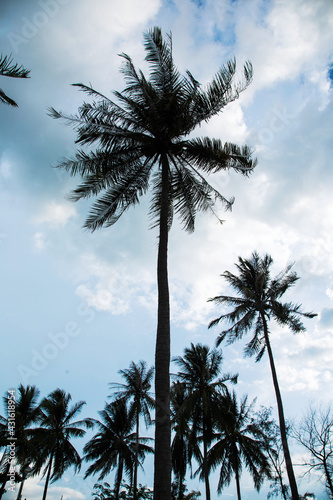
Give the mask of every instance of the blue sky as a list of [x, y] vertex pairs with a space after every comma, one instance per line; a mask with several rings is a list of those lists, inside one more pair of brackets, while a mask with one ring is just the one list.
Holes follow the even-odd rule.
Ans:
[[[77, 82], [89, 83], [106, 94], [123, 88], [119, 52], [129, 53], [137, 66], [146, 69], [141, 33], [150, 27], [160, 25], [165, 33], [172, 30], [175, 62], [182, 71], [188, 68], [201, 83], [205, 84], [227, 59], [235, 56], [240, 69], [246, 60], [253, 61], [254, 79], [250, 87], [220, 115], [196, 132], [253, 147], [259, 163], [250, 179], [242, 179], [232, 172], [215, 177], [215, 184], [225, 197], [235, 196], [234, 211], [220, 214], [226, 222], [221, 226], [214, 217], [199, 216], [195, 233], [187, 236], [175, 220], [170, 236], [169, 265], [172, 314], [172, 356], [181, 355], [190, 342], [201, 342], [213, 347], [219, 329], [207, 331], [208, 322], [220, 313], [207, 299], [225, 290], [220, 274], [231, 269], [239, 256], [249, 257], [254, 249], [272, 254], [276, 273], [291, 261], [301, 278], [288, 298], [319, 314], [315, 320], [306, 321], [307, 333], [297, 337], [272, 325], [272, 339], [287, 418], [299, 420], [309, 404], [329, 403], [332, 392], [333, 330], [333, 278], [332, 125], [333, 3], [328, 0], [230, 1], [224, 0], [203, 2], [154, 0], [144, 1], [86, 0], [1, 0], [1, 53], [12, 54], [16, 61], [31, 70], [30, 80], [1, 79], [0, 87], [19, 103], [19, 109], [0, 106], [0, 250], [2, 269], [0, 309], [2, 338], [0, 393], [24, 383], [38, 386], [43, 397], [58, 386], [71, 393], [74, 401], [86, 400], [84, 415], [95, 417], [109, 395], [108, 382], [119, 381], [118, 371], [141, 359], [153, 365], [156, 322], [156, 231], [149, 229], [148, 198], [133, 210], [128, 211], [114, 227], [90, 234], [81, 229], [90, 203], [72, 204], [64, 198], [76, 181], [52, 167], [75, 150], [73, 130], [47, 116], [48, 106], [73, 114], [86, 97], [70, 84]], [[259, 364], [242, 356], [242, 344], [223, 347], [224, 371], [239, 372], [238, 394], [257, 398], [257, 405], [276, 406], [266, 358]], [[74, 477], [70, 471], [49, 490], [49, 499], [91, 498], [80, 476]], [[43, 483], [37, 478], [27, 483], [25, 496], [32, 500], [39, 498]], [[244, 498], [259, 498], [246, 475], [243, 481]], [[322, 499], [321, 486], [301, 480], [301, 491], [313, 488]], [[142, 482], [152, 485], [152, 464], [148, 460]], [[295, 461], [300, 462], [302, 451], [294, 447]], [[190, 487], [203, 489], [196, 479]], [[234, 496], [233, 484], [228, 494]]]

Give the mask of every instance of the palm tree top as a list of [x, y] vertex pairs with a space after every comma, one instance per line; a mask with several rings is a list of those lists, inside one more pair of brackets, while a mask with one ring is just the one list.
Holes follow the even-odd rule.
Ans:
[[113, 225], [130, 206], [138, 203], [140, 198], [153, 186], [150, 213], [153, 228], [158, 225], [161, 205], [162, 183], [160, 173], [162, 157], [168, 159], [169, 193], [169, 228], [175, 211], [187, 231], [193, 231], [196, 212], [210, 210], [215, 214], [213, 207], [217, 200], [227, 209], [231, 208], [234, 199], [227, 200], [206, 180], [209, 174], [231, 168], [246, 175], [251, 173], [257, 162], [251, 159], [251, 151], [247, 146], [241, 147], [206, 137], [196, 138], [185, 138], [203, 121], [207, 121], [219, 112], [230, 102], [236, 99], [252, 80], [252, 66], [248, 61], [243, 67], [243, 80], [233, 84], [237, 64], [234, 59], [222, 67], [209, 84], [204, 89], [188, 70], [183, 76], [176, 67], [173, 60], [171, 33], [163, 40], [160, 28], [155, 27], [144, 34], [144, 45], [150, 70], [150, 79], [146, 78], [142, 71], [136, 69], [128, 54], [121, 54], [123, 61], [122, 71], [127, 86], [122, 92], [114, 92], [115, 101], [88, 86], [81, 83], [74, 84], [82, 91], [95, 98], [95, 102], [82, 104], [77, 115], [67, 115], [50, 108], [50, 116], [65, 119], [77, 132], [77, 143], [82, 145], [97, 144], [97, 151], [88, 153], [80, 149], [74, 158], [63, 161], [58, 167], [63, 168], [73, 175], [81, 174], [83, 181], [70, 195], [72, 202], [102, 193], [93, 205], [84, 227], [93, 231], [100, 227]]
[[281, 302], [280, 300], [284, 293], [296, 283], [299, 278], [296, 272], [291, 270], [294, 264], [289, 264], [272, 279], [270, 269], [274, 259], [267, 253], [261, 257], [255, 250], [249, 259], [239, 257], [236, 266], [238, 274], [226, 271], [221, 275], [238, 295], [236, 296], [220, 295], [208, 300], [221, 305], [232, 306], [233, 310], [222, 315], [210, 322], [209, 329], [224, 320], [231, 323], [231, 327], [221, 332], [217, 340], [217, 346], [227, 337], [228, 343], [232, 343], [250, 331], [254, 331], [254, 336], [244, 349], [247, 355], [257, 354], [257, 361], [262, 358], [265, 348], [265, 344], [263, 336], [263, 317], [267, 320], [274, 319], [282, 326], [288, 326], [295, 334], [306, 330], [299, 316], [312, 318], [318, 315], [312, 312], [302, 312], [301, 305], [290, 302]]
[[[23, 66], [13, 62], [12, 56], [4, 56], [0, 53], [0, 76], [3, 76], [15, 78], [29, 78], [30, 70], [25, 69]], [[0, 88], [0, 102], [16, 107], [18, 107], [17, 103], [5, 94], [5, 92]]]

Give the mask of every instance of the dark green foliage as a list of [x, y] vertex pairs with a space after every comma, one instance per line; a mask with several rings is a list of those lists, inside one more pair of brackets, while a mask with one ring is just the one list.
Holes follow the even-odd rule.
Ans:
[[235, 392], [231, 393], [225, 388], [223, 395], [219, 399], [214, 406], [214, 421], [215, 425], [214, 440], [215, 442], [208, 453], [208, 459], [209, 467], [213, 469], [220, 468], [218, 487], [219, 494], [224, 487], [229, 485], [233, 475], [235, 476], [237, 489], [238, 499], [240, 500], [240, 481], [243, 465], [248, 469], [253, 480], [255, 488], [259, 491], [265, 479], [270, 477], [270, 470], [268, 458], [266, 454], [266, 448], [265, 433], [263, 429], [256, 421], [255, 415], [253, 411], [254, 401], [248, 405], [246, 396], [238, 403]]
[[[0, 76], [3, 76], [15, 78], [29, 78], [30, 70], [26, 70], [22, 65], [20, 66], [16, 63], [13, 62], [13, 58], [10, 56], [2, 56], [2, 53], [0, 56]], [[17, 103], [5, 94], [5, 92], [0, 88], [0, 102], [10, 105], [14, 107], [18, 107]]]
[[61, 478], [64, 473], [69, 467], [73, 466], [75, 473], [80, 470], [82, 461], [77, 451], [70, 441], [73, 438], [82, 437], [86, 434], [84, 428], [92, 428], [93, 424], [93, 419], [85, 419], [73, 422], [72, 420], [79, 414], [86, 403], [83, 400], [70, 407], [71, 395], [60, 389], [56, 389], [41, 401], [38, 422], [40, 426], [34, 430], [34, 441], [38, 454], [35, 458], [33, 469], [33, 473], [37, 474], [43, 470], [43, 475], [46, 476], [43, 498], [45, 500], [49, 481], [53, 482]]
[[[135, 426], [135, 412], [133, 407], [128, 408], [124, 399], [120, 399], [105, 405], [105, 409], [99, 412], [102, 421], [93, 421], [98, 428], [98, 433], [84, 446], [85, 460], [94, 462], [88, 468], [86, 472], [85, 477], [99, 473], [99, 480], [103, 480], [108, 473], [112, 470], [116, 468], [115, 489], [116, 495], [119, 495], [119, 491], [124, 471], [131, 480], [136, 461], [136, 433], [132, 431]], [[148, 441], [148, 438], [139, 438], [138, 457], [138, 463], [142, 468], [142, 462], [146, 453], [152, 453], [153, 449], [144, 443]]]

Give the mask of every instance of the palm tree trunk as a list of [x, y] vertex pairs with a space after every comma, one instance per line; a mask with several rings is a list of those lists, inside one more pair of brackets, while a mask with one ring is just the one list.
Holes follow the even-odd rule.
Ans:
[[241, 500], [241, 497], [240, 482], [238, 467], [235, 471], [236, 486], [237, 492], [237, 499], [240, 500]]
[[53, 454], [52, 452], [50, 459], [48, 467], [47, 475], [45, 483], [43, 495], [42, 500], [46, 500], [46, 498], [48, 487], [49, 482], [51, 473], [53, 458]]
[[277, 403], [280, 429], [282, 444], [286, 466], [287, 473], [289, 481], [291, 492], [292, 500], [299, 500], [299, 496], [296, 482], [291, 459], [287, 439], [287, 435], [284, 415], [282, 399], [280, 391], [275, 367], [273, 355], [269, 339], [267, 324], [266, 319], [263, 313], [261, 311], [261, 316], [263, 321], [264, 329], [264, 334], [266, 346], [269, 358], [273, 381], [274, 388], [275, 390]]
[[156, 400], [155, 421], [155, 448], [154, 471], [154, 500], [171, 500], [171, 449], [170, 398], [170, 312], [169, 296], [168, 275], [167, 257], [168, 253], [168, 222], [169, 200], [169, 163], [166, 155], [163, 154], [160, 166], [162, 170], [162, 187], [160, 217], [159, 228], [160, 227], [157, 267], [158, 303], [158, 313], [156, 347], [155, 356], [155, 396]]
[[123, 459], [120, 455], [119, 458], [119, 463], [117, 472], [116, 476], [115, 485], [115, 499], [118, 500], [119, 500], [119, 493], [122, 479], [123, 471]]
[[209, 473], [207, 459], [207, 437], [206, 426], [204, 422], [203, 425], [203, 468], [205, 484], [206, 500], [210, 500], [210, 492], [209, 477]]
[[137, 406], [136, 413], [136, 437], [135, 458], [134, 470], [133, 491], [133, 500], [137, 500], [137, 481], [138, 463], [138, 459], [139, 439], [139, 409]]
[[16, 500], [21, 500], [22, 496], [23, 487], [25, 482], [26, 476], [24, 473], [22, 476], [22, 478], [18, 492]]

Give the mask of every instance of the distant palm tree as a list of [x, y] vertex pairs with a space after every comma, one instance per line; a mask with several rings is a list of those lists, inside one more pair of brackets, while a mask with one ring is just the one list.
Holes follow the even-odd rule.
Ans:
[[219, 494], [224, 487], [229, 485], [233, 474], [235, 475], [237, 494], [238, 500], [241, 500], [240, 480], [243, 462], [253, 479], [255, 487], [259, 491], [265, 478], [270, 476], [269, 462], [265, 453], [266, 447], [266, 443], [263, 436], [263, 431], [254, 419], [253, 409], [254, 401], [249, 405], [247, 405], [247, 396], [243, 398], [239, 404], [237, 400], [235, 392], [231, 393], [226, 389], [222, 397], [218, 400], [214, 410], [214, 421], [215, 425], [214, 440], [217, 441], [208, 452], [208, 462], [210, 467], [215, 468], [220, 467], [220, 473], [218, 487]]
[[[13, 63], [13, 60], [11, 56], [2, 56], [2, 53], [0, 56], [0, 76], [3, 76], [15, 78], [29, 78], [30, 70], [25, 69], [22, 65], [19, 67], [17, 63]], [[18, 107], [17, 103], [5, 94], [5, 92], [0, 88], [0, 102], [16, 107]]]
[[191, 421], [191, 439], [193, 443], [199, 439], [199, 433], [203, 444], [203, 451], [201, 469], [201, 477], [205, 480], [206, 496], [206, 500], [210, 500], [209, 471], [207, 459], [208, 448], [213, 438], [213, 410], [218, 391], [226, 388], [226, 382], [229, 381], [233, 383], [237, 383], [237, 375], [224, 374], [223, 376], [218, 378], [220, 372], [222, 360], [222, 352], [216, 349], [210, 350], [208, 346], [204, 346], [200, 344], [195, 345], [192, 343], [190, 348], [186, 348], [183, 357], [176, 357], [172, 360], [181, 368], [176, 375], [178, 380], [186, 385], [187, 396], [182, 407], [185, 418]]
[[82, 400], [70, 407], [71, 395], [60, 389], [56, 389], [45, 398], [42, 401], [40, 405], [40, 413], [38, 417], [38, 422], [40, 426], [34, 430], [34, 440], [39, 451], [39, 456], [36, 457], [33, 469], [33, 473], [38, 473], [44, 468], [43, 475], [46, 475], [44, 490], [42, 500], [46, 499], [49, 482], [53, 482], [61, 478], [64, 473], [69, 467], [74, 466], [75, 473], [80, 470], [82, 459], [70, 441], [72, 438], [83, 437], [86, 431], [82, 428], [92, 428], [93, 424], [92, 419], [87, 418], [73, 422], [73, 419], [79, 414], [86, 403]]
[[192, 455], [199, 459], [200, 455], [199, 447], [196, 442], [192, 442], [191, 437], [191, 425], [188, 416], [184, 410], [186, 401], [188, 394], [185, 383], [177, 381], [172, 384], [170, 393], [171, 407], [171, 420], [173, 433], [173, 437], [171, 445], [172, 469], [175, 475], [174, 490], [177, 500], [182, 500], [186, 491], [185, 478], [187, 470], [187, 466], [191, 464]]
[[246, 346], [245, 354], [251, 356], [256, 354], [256, 362], [261, 359], [267, 348], [277, 403], [281, 436], [290, 488], [293, 500], [299, 500], [299, 497], [288, 445], [283, 407], [269, 335], [268, 323], [273, 318], [282, 326], [288, 326], [295, 334], [306, 330], [299, 317], [313, 318], [317, 314], [311, 313], [305, 313], [301, 311], [301, 306], [290, 302], [284, 303], [280, 301], [285, 292], [299, 279], [296, 273], [291, 271], [292, 264], [288, 266], [274, 278], [271, 278], [270, 269], [274, 259], [269, 255], [260, 256], [255, 251], [249, 260], [239, 257], [237, 267], [239, 274], [235, 275], [228, 271], [222, 274], [229, 284], [237, 293], [237, 297], [222, 295], [209, 299], [221, 305], [228, 305], [234, 307], [233, 311], [221, 315], [209, 324], [209, 329], [224, 320], [232, 324], [230, 328], [221, 332], [217, 340], [217, 346], [227, 337], [229, 344], [243, 337], [247, 333], [253, 330], [253, 336]]
[[[39, 391], [35, 386], [29, 386], [25, 387], [21, 384], [17, 391], [13, 389], [13, 395], [15, 395], [13, 399], [7, 395], [3, 398], [7, 410], [11, 401], [15, 401], [15, 409], [10, 412], [14, 417], [15, 427], [13, 427], [13, 433], [12, 438], [15, 438], [15, 459], [20, 469], [21, 484], [18, 491], [17, 500], [21, 499], [24, 482], [30, 470], [30, 465], [33, 461], [36, 455], [36, 450], [32, 444], [33, 430], [31, 426], [37, 422], [39, 411], [38, 401]], [[8, 431], [8, 419], [0, 416], [0, 421], [1, 435], [5, 444], [10, 438]], [[0, 491], [0, 499], [4, 492], [10, 465], [9, 460], [4, 470], [5, 474]]]
[[146, 362], [141, 360], [138, 364], [131, 362], [129, 369], [120, 370], [119, 372], [125, 380], [125, 384], [119, 383], [113, 383], [109, 384], [111, 388], [116, 389], [116, 396], [131, 402], [131, 407], [134, 412], [136, 424], [136, 438], [135, 461], [133, 486], [134, 494], [134, 500], [137, 500], [137, 473], [138, 467], [139, 437], [139, 424], [140, 416], [143, 416], [147, 428], [151, 423], [150, 409], [154, 409], [154, 401], [149, 392], [151, 388], [151, 385], [154, 372], [154, 368], [147, 369], [147, 365]]
[[73, 201], [99, 195], [85, 223], [85, 227], [93, 231], [98, 228], [112, 226], [129, 207], [138, 204], [140, 197], [152, 189], [152, 200], [150, 212], [154, 227], [159, 227], [159, 238], [157, 263], [158, 313], [155, 359], [155, 394], [156, 400], [154, 497], [158, 500], [170, 500], [171, 491], [170, 412], [170, 310], [168, 275], [168, 234], [172, 224], [174, 211], [178, 215], [185, 229], [190, 232], [194, 230], [196, 214], [200, 211], [214, 211], [215, 202], [219, 200], [225, 208], [230, 208], [233, 200], [227, 201], [206, 179], [209, 174], [230, 168], [247, 176], [255, 166], [250, 149], [208, 138], [188, 138], [189, 134], [202, 123], [216, 115], [248, 86], [252, 78], [252, 67], [250, 63], [245, 63], [243, 81], [237, 84], [233, 83], [236, 70], [235, 60], [227, 62], [204, 90], [188, 70], [184, 76], [180, 74], [173, 61], [171, 36], [163, 40], [161, 30], [156, 27], [144, 34], [146, 56], [150, 69], [150, 80], [141, 71], [136, 70], [130, 57], [122, 53], [124, 61], [123, 72], [127, 85], [124, 91], [114, 93], [118, 103], [99, 93], [90, 86], [74, 84], [97, 99], [92, 103], [84, 103], [79, 109], [78, 116], [68, 116], [51, 108], [50, 113], [54, 118], [63, 118], [78, 131], [77, 143], [82, 145], [97, 144], [95, 152], [78, 151], [75, 158], [67, 160], [59, 165], [73, 176], [82, 176], [82, 183], [70, 194]]
[[[128, 408], [125, 399], [120, 399], [105, 405], [105, 409], [99, 412], [102, 421], [94, 420], [94, 422], [100, 431], [84, 446], [85, 460], [93, 462], [86, 471], [85, 478], [96, 473], [100, 473], [98, 479], [101, 480], [115, 468], [117, 468], [114, 491], [117, 500], [119, 499], [119, 492], [124, 470], [128, 476], [132, 477], [132, 473], [136, 463], [136, 434], [133, 430], [135, 423], [135, 412], [133, 407]], [[148, 438], [139, 438], [138, 458], [142, 460], [147, 452], [153, 452], [152, 448], [144, 443], [148, 441]]]

